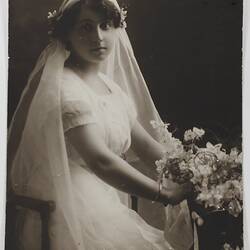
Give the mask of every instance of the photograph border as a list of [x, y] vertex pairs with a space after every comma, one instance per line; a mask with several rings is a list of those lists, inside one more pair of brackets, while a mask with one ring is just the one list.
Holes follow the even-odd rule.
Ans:
[[[8, 0], [2, 0], [0, 3], [0, 167], [0, 239], [0, 249], [4, 249], [5, 233], [5, 211], [6, 189], [5, 185], [6, 181], [6, 167], [7, 121], [7, 96], [8, 74]], [[249, 235], [250, 209], [250, 184], [248, 180], [250, 179], [250, 169], [248, 166], [250, 163], [250, 117], [249, 107], [250, 103], [250, 85], [249, 87], [250, 79], [250, 37], [250, 2], [247, 0], [243, 0], [243, 58], [243, 81], [242, 85], [243, 89], [243, 144], [244, 156], [243, 160], [244, 196], [244, 249], [250, 249]]]
[[8, 73], [8, 0], [2, 0], [0, 3], [0, 249], [4, 249], [5, 237], [5, 215], [6, 193], [6, 174], [7, 142], [7, 95]]

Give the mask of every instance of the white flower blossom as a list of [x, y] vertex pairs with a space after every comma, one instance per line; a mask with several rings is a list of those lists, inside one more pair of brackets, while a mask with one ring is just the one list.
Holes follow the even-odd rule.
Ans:
[[201, 138], [205, 133], [206, 132], [202, 129], [199, 129], [195, 127], [194, 126], [193, 131], [196, 135], [197, 138]]
[[202, 129], [199, 129], [195, 127], [194, 126], [192, 130], [189, 130], [191, 129], [185, 131], [184, 136], [184, 141], [188, 142], [189, 141], [194, 141], [195, 139], [197, 140], [201, 138], [205, 133], [206, 132]]
[[48, 14], [47, 18], [50, 19], [56, 16], [57, 12], [55, 9], [54, 11], [50, 12], [48, 12]]
[[193, 141], [195, 139], [195, 135], [192, 130], [188, 129], [190, 130], [185, 131], [184, 136], [184, 140], [187, 141]]

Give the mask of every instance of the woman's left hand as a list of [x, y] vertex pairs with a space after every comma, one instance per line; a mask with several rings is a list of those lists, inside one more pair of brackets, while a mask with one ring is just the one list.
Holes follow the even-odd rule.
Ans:
[[165, 179], [163, 183], [163, 191], [164, 189], [166, 193], [167, 192], [169, 199], [169, 204], [173, 205], [177, 205], [178, 204], [182, 201], [188, 198], [193, 195], [193, 185], [191, 182], [187, 182], [183, 184], [179, 184], [169, 179]]
[[195, 223], [199, 226], [202, 226], [204, 224], [204, 220], [199, 214], [194, 211], [192, 211], [191, 216], [194, 222], [197, 222]]

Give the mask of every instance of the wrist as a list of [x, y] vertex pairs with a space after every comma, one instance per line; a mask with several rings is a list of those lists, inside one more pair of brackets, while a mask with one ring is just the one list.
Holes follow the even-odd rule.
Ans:
[[170, 197], [169, 192], [166, 187], [162, 186], [162, 187], [158, 201], [161, 203], [163, 203], [166, 207], [166, 205], [170, 204]]
[[163, 205], [167, 205], [169, 202], [169, 197], [167, 189], [163, 186], [162, 181], [158, 181], [157, 184], [157, 192], [154, 198], [154, 202], [159, 202], [165, 204]]
[[161, 192], [163, 187], [162, 184], [162, 182], [161, 181], [157, 181], [157, 192], [153, 200], [154, 202], [158, 202], [161, 196]]

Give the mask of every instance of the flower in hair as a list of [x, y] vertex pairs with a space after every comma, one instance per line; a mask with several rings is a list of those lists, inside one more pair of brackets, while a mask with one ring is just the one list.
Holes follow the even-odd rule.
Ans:
[[121, 26], [122, 28], [126, 28], [127, 26], [127, 24], [125, 20], [127, 16], [127, 10], [125, 8], [121, 8], [120, 10], [121, 22]]
[[51, 19], [52, 19], [56, 17], [57, 13], [57, 11], [55, 10], [51, 12], [48, 12], [48, 17], [46, 18]]
[[55, 24], [59, 21], [62, 16], [62, 12], [59, 10], [60, 11], [53, 10], [52, 12], [48, 12], [48, 16], [47, 16], [49, 27], [49, 29], [48, 34], [51, 35], [53, 34]]

